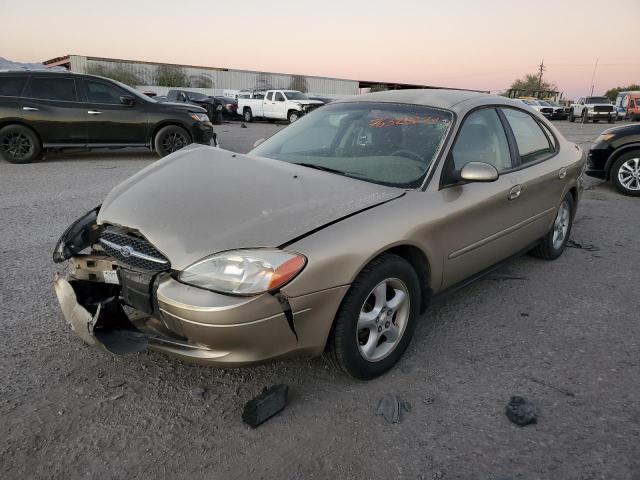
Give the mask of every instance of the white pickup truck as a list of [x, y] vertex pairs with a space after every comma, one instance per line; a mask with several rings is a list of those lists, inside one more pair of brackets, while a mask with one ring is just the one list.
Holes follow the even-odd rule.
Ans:
[[309, 99], [304, 93], [292, 90], [269, 90], [265, 92], [241, 92], [238, 96], [238, 107], [237, 112], [242, 115], [245, 122], [252, 122], [254, 118], [264, 118], [272, 122], [279, 120], [287, 120], [292, 123], [299, 119], [303, 115], [323, 105], [323, 102]]
[[617, 116], [617, 110], [616, 108], [607, 97], [586, 97], [584, 98], [580, 98], [578, 102], [571, 105], [568, 118], [570, 122], [574, 122], [576, 118], [580, 119], [584, 124], [591, 120], [596, 123], [601, 119], [606, 120], [610, 123], [615, 123]]

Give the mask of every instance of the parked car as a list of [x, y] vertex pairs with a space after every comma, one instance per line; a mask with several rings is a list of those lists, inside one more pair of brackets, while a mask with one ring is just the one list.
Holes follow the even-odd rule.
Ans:
[[169, 102], [187, 103], [199, 106], [206, 110], [207, 114], [214, 124], [219, 124], [222, 120], [222, 114], [223, 106], [222, 101], [211, 96], [206, 95], [202, 93], [175, 89], [173, 89], [168, 91], [167, 98]]
[[231, 119], [235, 119], [238, 115], [237, 111], [238, 109], [238, 101], [233, 98], [222, 96], [216, 96], [215, 99], [221, 102], [222, 108], [222, 114], [224, 118]]
[[305, 94], [298, 91], [290, 90], [267, 90], [261, 98], [262, 93], [252, 93], [250, 98], [247, 98], [247, 94], [243, 92], [239, 95], [238, 102], [238, 111], [242, 112], [243, 118], [246, 122], [252, 122], [254, 118], [263, 118], [271, 121], [282, 120], [288, 120], [290, 124], [296, 121], [305, 114], [310, 112], [324, 103], [316, 100], [309, 100]]
[[617, 116], [617, 110], [607, 97], [586, 97], [584, 98], [580, 98], [578, 102], [570, 106], [569, 114], [568, 118], [570, 122], [574, 122], [576, 118], [580, 118], [584, 124], [591, 120], [595, 123], [602, 119], [608, 121], [608, 123], [615, 123]]
[[538, 100], [538, 103], [545, 107], [550, 107], [553, 109], [551, 114], [549, 118], [554, 119], [567, 119], [569, 110], [567, 107], [565, 107], [554, 101], [548, 100]]
[[588, 154], [588, 162], [586, 174], [593, 177], [610, 180], [621, 193], [632, 196], [640, 196], [640, 124], [632, 124], [607, 129], [597, 138]]
[[196, 106], [165, 103], [159, 103], [136, 90], [118, 82], [97, 76], [76, 74], [67, 72], [21, 71], [0, 72], [0, 157], [12, 163], [28, 163], [38, 159], [44, 149], [85, 148], [146, 147], [157, 152], [159, 156], [165, 156], [193, 142], [209, 144], [214, 137], [213, 127], [204, 109]]
[[630, 118], [633, 120], [640, 120], [640, 91], [623, 91], [618, 93], [615, 101], [615, 105], [617, 109], [617, 116], [618, 120], [623, 120], [626, 118]]
[[326, 97], [309, 96], [308, 99], [322, 102], [323, 104], [327, 104], [333, 102], [334, 100], [334, 99]]
[[585, 154], [538, 114], [509, 99], [468, 91], [442, 90], [407, 90], [376, 93], [340, 100], [315, 111], [265, 141], [247, 155], [193, 145], [140, 172], [113, 189], [102, 204], [71, 225], [54, 248], [54, 261], [71, 263], [54, 284], [66, 320], [85, 342], [119, 354], [151, 348], [192, 361], [221, 366], [244, 365], [295, 355], [317, 355], [323, 352], [340, 368], [359, 379], [375, 378], [392, 367], [407, 348], [419, 319], [433, 297], [446, 294], [522, 252], [531, 251], [535, 256], [552, 261], [563, 253], [581, 194]]

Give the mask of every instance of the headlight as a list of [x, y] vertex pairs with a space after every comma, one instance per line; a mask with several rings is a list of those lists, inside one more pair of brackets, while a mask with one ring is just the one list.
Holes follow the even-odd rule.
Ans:
[[596, 143], [601, 142], [605, 142], [609, 140], [615, 136], [615, 133], [609, 133], [607, 134], [602, 134], [599, 136], [597, 138], [595, 142]]
[[187, 284], [223, 293], [242, 295], [254, 295], [280, 288], [296, 276], [304, 268], [307, 258], [300, 254], [274, 249], [254, 249], [252, 250], [236, 250], [218, 253], [204, 259], [190, 266], [178, 275], [178, 279]]
[[206, 113], [201, 113], [189, 112], [189, 116], [195, 120], [197, 121], [204, 122], [209, 122], [210, 120]]

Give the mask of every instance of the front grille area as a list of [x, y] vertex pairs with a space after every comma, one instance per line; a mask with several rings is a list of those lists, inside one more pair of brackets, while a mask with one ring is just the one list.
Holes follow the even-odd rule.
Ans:
[[550, 114], [553, 113], [553, 109], [551, 108], [541, 108], [541, 112], [544, 113]]
[[603, 105], [601, 106], [596, 105], [595, 107], [594, 105], [594, 111], [599, 112], [609, 112], [613, 111], [613, 106], [607, 106]]
[[163, 271], [171, 269], [169, 260], [150, 243], [145, 239], [114, 228], [108, 228], [100, 235], [99, 242], [107, 254], [117, 260], [121, 265], [140, 270], [151, 271]]

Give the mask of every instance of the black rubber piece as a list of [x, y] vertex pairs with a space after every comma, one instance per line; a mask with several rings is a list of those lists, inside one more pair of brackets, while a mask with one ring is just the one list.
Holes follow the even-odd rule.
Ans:
[[266, 389], [259, 395], [246, 403], [244, 409], [242, 416], [243, 421], [252, 428], [255, 428], [284, 409], [287, 403], [288, 397], [288, 386], [283, 384], [278, 384]]
[[506, 407], [505, 412], [507, 417], [511, 422], [520, 426], [524, 426], [537, 423], [537, 419], [538, 417], [534, 405], [523, 397], [519, 396], [512, 396]]

